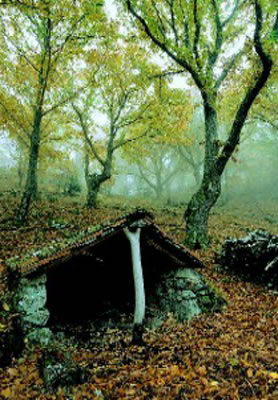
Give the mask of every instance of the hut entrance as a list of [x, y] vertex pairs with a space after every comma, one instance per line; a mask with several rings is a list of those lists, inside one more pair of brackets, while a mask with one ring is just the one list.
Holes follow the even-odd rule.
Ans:
[[[17, 309], [21, 316], [24, 327], [28, 323], [30, 335], [36, 335], [30, 340], [45, 343], [44, 337], [40, 338], [41, 332], [46, 335], [48, 325], [48, 331], [70, 331], [70, 325], [77, 325], [76, 332], [85, 325], [89, 328], [113, 326], [118, 327], [127, 327], [133, 320], [135, 298], [132, 261], [130, 243], [125, 233], [125, 228], [132, 232], [137, 226], [141, 227], [140, 245], [144, 280], [146, 303], [146, 322], [156, 319], [167, 312], [176, 312], [176, 303], [179, 309], [181, 303], [187, 303], [188, 293], [193, 290], [191, 279], [186, 288], [181, 281], [181, 277], [177, 275], [180, 269], [203, 267], [202, 263], [185, 249], [174, 242], [155, 225], [149, 215], [141, 211], [136, 211], [98, 228], [97, 226], [88, 228], [88, 232], [82, 232], [64, 243], [55, 255], [56, 243], [48, 249], [43, 248], [37, 255], [39, 260], [33, 262], [33, 253], [20, 263], [20, 270], [22, 278], [19, 283], [17, 296], [18, 300]], [[200, 288], [198, 283], [198, 294]]]
[[129, 244], [123, 233], [121, 232], [95, 246], [48, 271], [47, 276], [47, 302], [46, 306], [50, 312], [50, 325], [61, 323], [81, 323], [85, 320], [94, 320], [98, 318], [108, 318], [111, 313], [116, 309], [120, 312], [126, 313], [133, 312], [134, 304], [134, 286], [133, 282], [131, 258]]
[[[134, 310], [134, 283], [133, 278], [130, 245], [124, 233], [121, 231], [75, 256], [69, 260], [50, 269], [47, 273], [47, 301], [46, 306], [50, 312], [49, 326], [53, 326], [66, 323], [77, 324], [90, 321], [114, 319], [117, 324], [121, 314], [130, 314], [131, 323]], [[153, 308], [157, 306], [154, 294], [156, 287], [160, 284], [164, 274], [171, 268], [173, 261], [163, 253], [154, 247], [149, 245], [147, 236], [141, 235], [141, 251], [147, 307]]]

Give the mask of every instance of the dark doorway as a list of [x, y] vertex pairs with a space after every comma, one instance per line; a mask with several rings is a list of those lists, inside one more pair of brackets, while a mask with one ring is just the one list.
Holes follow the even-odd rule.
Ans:
[[[50, 312], [50, 326], [59, 323], [75, 323], [79, 324], [85, 321], [101, 318], [116, 318], [121, 313], [134, 313], [134, 286], [132, 269], [130, 245], [122, 230], [69, 260], [48, 271], [47, 276], [47, 307]], [[164, 273], [174, 268], [173, 261], [167, 254], [155, 247], [147, 230], [143, 230], [141, 237], [142, 264], [145, 283], [146, 301], [147, 306], [155, 306], [155, 287], [162, 281]]]
[[116, 308], [120, 311], [127, 312], [132, 312], [134, 305], [134, 290], [130, 249], [129, 244], [122, 232], [121, 232], [95, 246], [88, 250], [86, 255], [78, 255], [74, 257], [69, 261], [59, 265], [47, 273], [47, 306], [51, 315], [50, 323], [58, 322], [80, 322], [84, 320], [93, 319], [97, 318], [104, 314], [109, 314], [109, 312]]

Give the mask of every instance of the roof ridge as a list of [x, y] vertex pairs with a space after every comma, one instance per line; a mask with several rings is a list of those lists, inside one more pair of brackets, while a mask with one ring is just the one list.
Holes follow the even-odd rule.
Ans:
[[147, 219], [152, 222], [154, 218], [153, 214], [143, 208], [136, 208], [135, 210], [116, 218], [107, 221], [101, 224], [90, 225], [69, 237], [65, 238], [60, 237], [50, 241], [48, 244], [42, 247], [31, 249], [21, 256], [19, 255], [13, 257], [5, 260], [5, 264], [14, 271], [17, 271], [20, 264], [26, 268], [34, 266], [41, 263], [46, 260], [51, 258], [56, 254], [79, 247], [85, 244], [90, 238], [93, 239], [93, 235], [99, 234], [98, 236], [110, 229], [117, 228], [123, 225], [125, 226], [140, 219]]

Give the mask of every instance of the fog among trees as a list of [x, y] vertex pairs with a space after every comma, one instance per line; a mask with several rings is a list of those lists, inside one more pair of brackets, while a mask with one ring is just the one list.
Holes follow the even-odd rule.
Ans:
[[232, 199], [270, 197], [276, 197], [277, 129], [277, 48], [278, 12], [273, 2], [245, 1], [237, 0], [226, 7], [219, 1], [208, 1], [209, 7], [194, 1], [183, 4], [173, 1], [144, 2], [140, 5], [136, 1], [122, 0], [113, 2], [110, 11], [108, 3], [86, 1], [73, 3], [67, 10], [66, 20], [63, 15], [68, 3], [67, 0], [55, 4], [50, 1], [24, 2], [10, 1], [2, 3], [0, 32], [2, 40], [0, 64], [1, 78], [1, 192], [12, 194], [18, 201], [14, 214], [18, 225], [26, 223], [32, 202], [64, 195], [75, 196], [75, 201], [93, 209], [105, 199], [127, 202], [132, 198], [148, 200], [156, 204], [184, 204], [187, 244], [195, 248], [206, 246], [209, 214], [215, 205], [228, 204]]
[[278, 399], [278, 301], [278, 113], [278, 0], [0, 0], [0, 399], [20, 400], [189, 399]]

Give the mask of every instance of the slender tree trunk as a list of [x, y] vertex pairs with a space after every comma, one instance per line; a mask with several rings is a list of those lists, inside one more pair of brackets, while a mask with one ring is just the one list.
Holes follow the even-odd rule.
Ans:
[[204, 94], [205, 126], [206, 142], [203, 178], [200, 187], [191, 199], [185, 212], [186, 230], [187, 235], [186, 240], [186, 244], [192, 248], [200, 248], [208, 245], [208, 222], [210, 211], [215, 204], [221, 192], [221, 175], [216, 167], [216, 162], [219, 150], [217, 124], [216, 99], [216, 95], [208, 101], [206, 96]]
[[17, 223], [21, 225], [25, 223], [29, 210], [32, 199], [37, 198], [37, 191], [38, 187], [37, 182], [37, 171], [39, 155], [40, 143], [40, 131], [42, 116], [42, 112], [40, 106], [35, 112], [34, 122], [33, 129], [31, 137], [31, 143], [29, 155], [29, 160], [27, 173], [27, 177], [23, 194], [21, 200], [20, 205], [17, 211], [16, 217]]
[[172, 204], [171, 193], [171, 186], [172, 180], [168, 180], [166, 184], [167, 198], [167, 204], [171, 205]]
[[140, 241], [140, 236], [141, 228], [136, 228], [135, 232], [131, 232], [129, 228], [125, 228], [124, 231], [130, 243], [132, 258], [133, 273], [135, 293], [135, 306], [134, 317], [133, 336], [132, 343], [138, 345], [142, 345], [144, 344], [142, 336], [143, 334], [145, 311], [145, 297], [144, 280], [142, 266], [141, 262]]
[[[240, 6], [238, 1], [229, 17], [222, 23], [220, 18], [218, 1], [211, 1], [216, 29], [216, 37], [213, 52], [209, 51], [207, 59], [200, 57], [200, 53], [206, 53], [207, 43], [204, 47], [200, 39], [202, 31], [202, 25], [199, 20], [197, 2], [195, 0], [193, 9], [195, 34], [192, 44], [192, 51], [189, 57], [181, 51], [179, 44], [185, 39], [178, 35], [174, 19], [176, 18], [174, 2], [168, 2], [172, 11], [172, 21], [167, 19], [167, 12], [157, 10], [154, 1], [152, 10], [158, 15], [150, 20], [146, 17], [147, 11], [142, 9], [135, 1], [126, 0], [127, 9], [134, 16], [153, 43], [157, 46], [175, 62], [190, 73], [196, 85], [201, 92], [204, 104], [206, 144], [205, 152], [204, 173], [200, 188], [190, 201], [185, 214], [187, 237], [187, 243], [194, 248], [206, 246], [207, 242], [208, 220], [210, 211], [216, 202], [221, 192], [221, 176], [228, 161], [239, 143], [241, 130], [246, 120], [249, 111], [253, 103], [270, 76], [273, 63], [272, 57], [264, 47], [262, 37], [268, 38], [272, 36], [273, 44], [277, 43], [278, 33], [278, 11], [277, 9], [273, 25], [269, 32], [264, 31], [263, 22], [267, 15], [263, 15], [263, 2], [259, 0], [252, 1], [255, 11], [255, 27], [253, 44], [263, 70], [254, 76], [254, 84], [249, 84], [246, 93], [239, 105], [227, 140], [219, 153], [219, 144], [217, 138], [217, 118], [216, 105], [217, 91], [230, 72], [240, 53], [236, 54], [230, 65], [225, 67], [217, 80], [212, 77], [219, 56], [225, 43], [224, 24], [232, 22]], [[189, 49], [190, 38], [187, 31], [186, 41]], [[164, 28], [170, 26], [170, 31]], [[207, 67], [203, 66], [207, 61]]]
[[[204, 169], [203, 179], [200, 188], [192, 197], [185, 212], [186, 230], [187, 235], [186, 242], [191, 248], [198, 248], [207, 246], [208, 242], [208, 220], [210, 211], [215, 204], [221, 192], [221, 177], [228, 161], [239, 143], [241, 131], [250, 109], [257, 96], [269, 78], [273, 63], [271, 56], [264, 52], [260, 39], [259, 34], [261, 27], [262, 17], [259, 3], [255, 3], [258, 21], [256, 27], [255, 40], [256, 50], [260, 57], [263, 68], [254, 85], [250, 87], [240, 105], [237, 112], [228, 138], [219, 155], [219, 147], [217, 135], [217, 114], [215, 105], [215, 101], [211, 101], [211, 93], [209, 98], [203, 93], [205, 116], [205, 125], [206, 143]], [[278, 11], [277, 13], [277, 30], [278, 28]]]
[[201, 176], [200, 166], [196, 164], [194, 164], [193, 166], [192, 164], [194, 178], [196, 183], [196, 187], [198, 188], [201, 184], [202, 179]]
[[210, 177], [208, 175], [203, 181], [198, 191], [193, 196], [189, 203], [185, 213], [186, 227], [186, 231], [187, 235], [186, 240], [187, 245], [192, 248], [200, 248], [205, 247], [209, 244], [208, 235], [208, 222], [210, 211], [215, 204], [221, 192], [221, 177], [216, 173]]
[[154, 188], [157, 200], [161, 200], [163, 193], [164, 189], [162, 179], [162, 166], [160, 161], [158, 165], [156, 163], [155, 168], [155, 181]]
[[84, 166], [84, 170], [85, 180], [88, 186], [89, 172], [89, 155], [87, 147], [85, 149]]
[[161, 183], [162, 182], [157, 182], [155, 188], [155, 192], [157, 200], [161, 200], [163, 192], [163, 187]]
[[17, 171], [18, 177], [18, 181], [19, 189], [21, 190], [23, 186], [24, 172], [24, 156], [23, 151], [20, 147], [19, 151], [20, 153], [19, 155]]
[[107, 180], [111, 177], [105, 174], [91, 174], [93, 175], [88, 174], [86, 179], [88, 192], [87, 193], [87, 207], [92, 208], [96, 208], [97, 204], [97, 199], [101, 185]]

